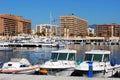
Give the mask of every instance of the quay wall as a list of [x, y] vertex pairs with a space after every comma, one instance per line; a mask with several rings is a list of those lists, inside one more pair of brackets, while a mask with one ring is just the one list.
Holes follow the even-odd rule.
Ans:
[[81, 77], [75, 77], [69, 76], [71, 77], [59, 76], [55, 76], [41, 75], [34, 75], [20, 74], [0, 74], [0, 80], [120, 80], [120, 78], [95, 78]]

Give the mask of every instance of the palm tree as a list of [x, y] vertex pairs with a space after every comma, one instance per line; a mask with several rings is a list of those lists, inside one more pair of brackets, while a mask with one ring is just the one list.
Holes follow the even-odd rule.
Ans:
[[69, 36], [73, 37], [74, 35], [72, 32]]
[[107, 31], [107, 36], [110, 37], [111, 36], [111, 32], [109, 31]]
[[42, 36], [45, 36], [45, 30], [44, 30], [41, 32]]
[[39, 32], [37, 32], [36, 35], [41, 36], [43, 35]]
[[57, 33], [53, 32], [53, 36], [56, 36], [56, 34]]
[[91, 33], [88, 35], [91, 37], [95, 36]]
[[83, 35], [84, 34], [80, 33], [77, 35], [83, 37]]
[[15, 36], [15, 32], [11, 32], [10, 35], [11, 36]]

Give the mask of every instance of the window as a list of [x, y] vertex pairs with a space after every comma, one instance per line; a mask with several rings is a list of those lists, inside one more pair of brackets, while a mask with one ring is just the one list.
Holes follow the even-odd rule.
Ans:
[[86, 54], [85, 57], [85, 61], [91, 61], [92, 59], [92, 54]]
[[105, 62], [110, 60], [109, 54], [105, 54], [104, 57], [103, 61]]
[[20, 67], [27, 67], [24, 65], [20, 65]]
[[52, 53], [51, 58], [53, 61], [56, 61], [58, 56], [58, 53]]
[[67, 56], [67, 53], [60, 53], [58, 59], [59, 60], [66, 60]]
[[102, 54], [94, 54], [93, 61], [101, 62], [102, 60]]
[[8, 64], [8, 66], [12, 66], [12, 64]]
[[68, 60], [72, 60], [70, 61], [75, 60], [75, 54], [73, 53], [69, 53], [69, 55]]

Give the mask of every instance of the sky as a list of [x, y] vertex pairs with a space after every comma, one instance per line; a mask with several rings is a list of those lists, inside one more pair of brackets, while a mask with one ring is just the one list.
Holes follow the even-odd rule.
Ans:
[[96, 24], [108, 24], [115, 23], [120, 24], [120, 0], [0, 0], [0, 14], [10, 14], [18, 16], [23, 16], [24, 18], [32, 21], [32, 29], [35, 29], [35, 25], [38, 24], [49, 24], [51, 19], [50, 17], [50, 13], [52, 15], [52, 19], [53, 19], [57, 20], [52, 24], [58, 24], [59, 26], [59, 17], [62, 16], [74, 14], [76, 16], [84, 19], [87, 20], [89, 25]]

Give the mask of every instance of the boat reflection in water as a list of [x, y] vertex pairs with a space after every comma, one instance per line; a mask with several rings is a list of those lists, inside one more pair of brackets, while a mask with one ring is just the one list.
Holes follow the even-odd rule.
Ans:
[[0, 69], [3, 65], [3, 63], [9, 61], [11, 56], [13, 55], [13, 49], [9, 47], [0, 47]]

